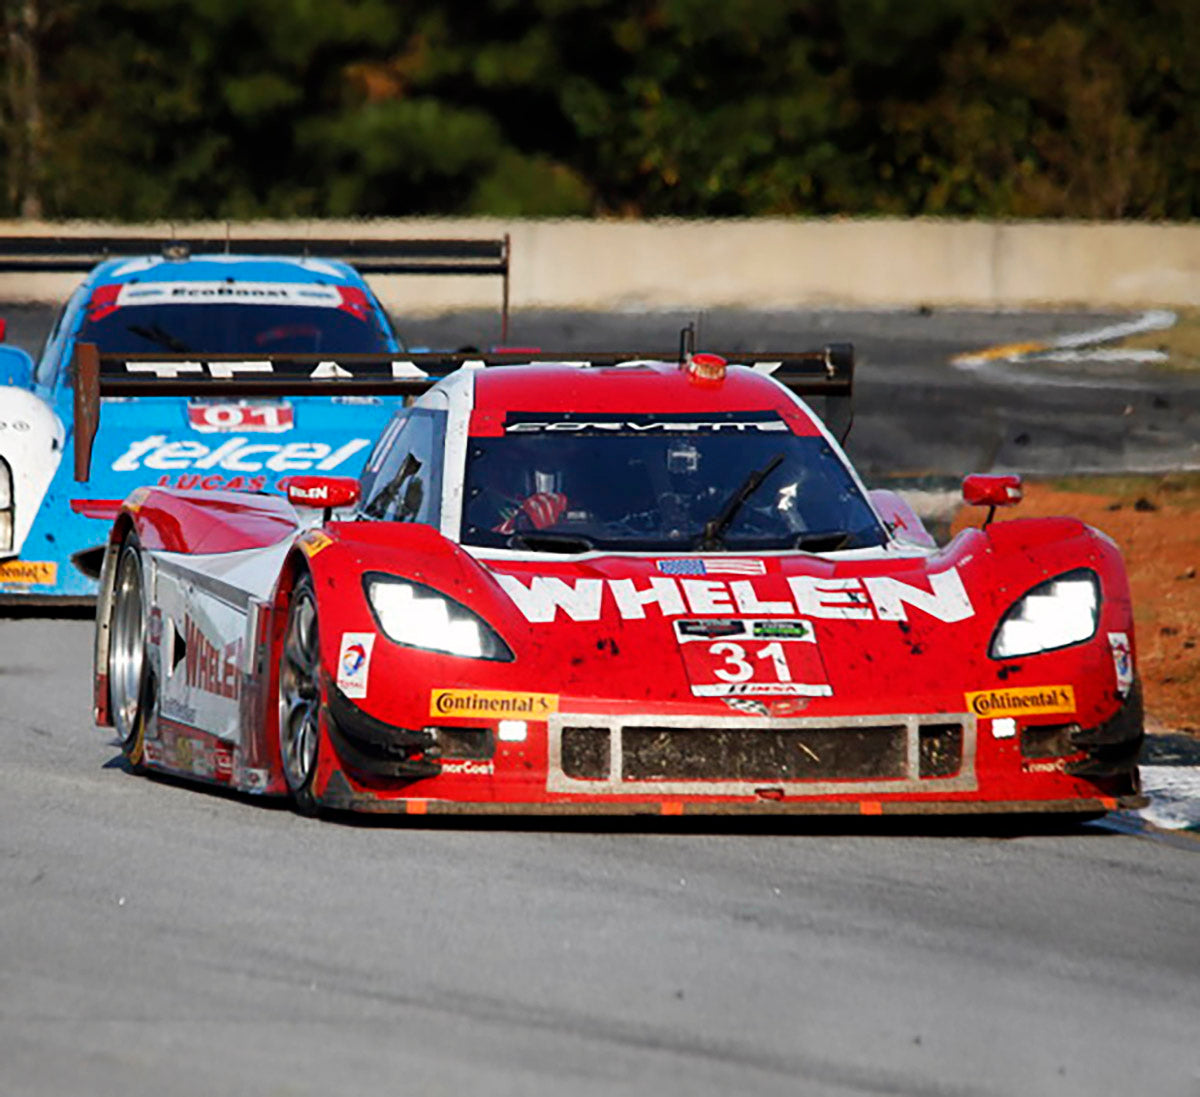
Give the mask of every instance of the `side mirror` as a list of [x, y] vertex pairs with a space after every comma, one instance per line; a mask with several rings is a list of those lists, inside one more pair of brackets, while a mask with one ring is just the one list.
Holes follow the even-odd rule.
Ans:
[[351, 506], [360, 499], [360, 486], [358, 480], [348, 477], [292, 476], [286, 482], [286, 496], [293, 506], [324, 509], [328, 518], [329, 512], [336, 508]]
[[986, 506], [990, 507], [984, 526], [988, 525], [993, 520], [995, 507], [1016, 505], [1023, 497], [1022, 479], [1019, 475], [972, 474], [964, 478], [962, 485], [962, 497], [966, 504], [976, 506]]
[[27, 352], [14, 346], [0, 345], [0, 385], [27, 388], [31, 387], [34, 371], [34, 362]]

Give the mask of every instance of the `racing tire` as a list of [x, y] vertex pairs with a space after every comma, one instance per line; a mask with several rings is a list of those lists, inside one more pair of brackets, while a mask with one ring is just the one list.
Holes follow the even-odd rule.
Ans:
[[313, 788], [320, 756], [322, 691], [317, 601], [311, 576], [306, 575], [298, 580], [292, 592], [280, 654], [279, 675], [279, 713], [278, 726], [280, 759], [286, 783], [296, 810], [303, 815], [316, 815], [319, 806]]
[[153, 677], [147, 656], [147, 618], [140, 543], [131, 533], [121, 546], [114, 579], [113, 602], [108, 650], [108, 683], [112, 720], [121, 744], [121, 749], [131, 769], [141, 773], [145, 767], [145, 742], [147, 722], [154, 703]]

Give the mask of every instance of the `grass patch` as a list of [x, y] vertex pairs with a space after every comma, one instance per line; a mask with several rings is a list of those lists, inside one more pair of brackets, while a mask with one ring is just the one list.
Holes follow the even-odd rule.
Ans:
[[1042, 479], [1035, 481], [1055, 490], [1077, 494], [1100, 495], [1110, 496], [1117, 501], [1133, 503], [1140, 498], [1155, 497], [1162, 501], [1188, 510], [1200, 508], [1200, 471], [1172, 472], [1157, 474], [1141, 474], [1081, 475]]

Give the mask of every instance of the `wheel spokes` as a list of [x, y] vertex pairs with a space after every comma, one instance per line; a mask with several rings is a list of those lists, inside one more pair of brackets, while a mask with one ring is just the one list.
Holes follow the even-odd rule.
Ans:
[[307, 778], [312, 768], [315, 758], [316, 711], [313, 703], [303, 700], [296, 700], [289, 703], [284, 719], [284, 764], [295, 786], [301, 785]]
[[315, 606], [309, 593], [303, 590], [298, 595], [291, 610], [284, 639], [280, 672], [280, 740], [282, 760], [289, 783], [293, 789], [302, 789], [310, 779], [316, 763], [318, 748], [320, 692], [319, 687], [320, 659]]
[[316, 635], [313, 625], [315, 614], [311, 603], [306, 597], [296, 607], [290, 621], [284, 648], [284, 653], [289, 663], [299, 671], [307, 672], [311, 676], [315, 673], [318, 661]]

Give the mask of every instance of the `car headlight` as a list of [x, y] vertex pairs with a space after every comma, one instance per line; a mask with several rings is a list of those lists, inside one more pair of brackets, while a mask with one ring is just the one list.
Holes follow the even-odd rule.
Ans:
[[369, 573], [363, 579], [368, 602], [381, 629], [389, 639], [398, 644], [464, 657], [512, 662], [514, 655], [503, 640], [489, 624], [465, 606], [428, 586], [395, 577]]
[[1053, 650], [1088, 640], [1095, 634], [1099, 618], [1100, 595], [1098, 579], [1095, 573], [1087, 569], [1077, 569], [1036, 586], [1019, 599], [1004, 615], [993, 637], [989, 653], [993, 659], [1009, 659]]

